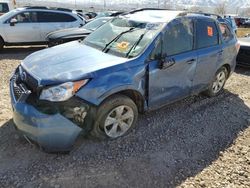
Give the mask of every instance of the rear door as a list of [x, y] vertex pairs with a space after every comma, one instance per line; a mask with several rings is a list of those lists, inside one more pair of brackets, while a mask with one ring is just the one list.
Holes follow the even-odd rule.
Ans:
[[198, 59], [196, 68], [196, 72], [194, 77], [193, 86], [193, 92], [196, 93], [201, 91], [205, 89], [212, 81], [217, 70], [218, 65], [221, 61], [223, 52], [222, 48], [220, 44], [218, 28], [216, 23], [215, 20], [207, 18], [206, 19], [202, 18], [204, 19], [197, 19], [196, 22], [196, 46]]
[[[32, 11], [26, 11], [19, 13], [16, 15], [5, 21], [6, 22], [2, 25], [4, 29], [4, 30], [7, 40], [7, 42], [12, 43], [24, 43], [35, 42], [39, 42], [41, 41], [40, 34], [40, 25], [37, 21], [37, 13]], [[13, 25], [10, 24], [11, 19], [16, 19], [17, 21], [17, 23]]]
[[45, 11], [41, 11], [39, 12], [38, 13], [38, 18], [41, 28], [41, 37], [44, 41], [45, 40], [48, 33], [58, 30], [67, 28], [76, 27], [80, 26], [80, 25], [77, 19], [73, 16], [69, 14], [65, 13], [57, 12]]
[[235, 34], [233, 32], [226, 24], [221, 24], [223, 23], [219, 24], [221, 36], [222, 46], [222, 59], [221, 63], [224, 64], [230, 64], [232, 68], [234, 68], [236, 64], [236, 57], [237, 53], [236, 44]]
[[[148, 102], [150, 108], [155, 108], [185, 97], [190, 95], [191, 90], [192, 86], [192, 82], [195, 71], [196, 64], [197, 60], [196, 53], [193, 49], [194, 49], [194, 41], [193, 24], [192, 20], [186, 19], [180, 19], [168, 24], [167, 29], [163, 37], [161, 51], [161, 56], [162, 60], [166, 66], [164, 67], [159, 66], [162, 62], [156, 59], [160, 59], [158, 58], [153, 59], [149, 64], [149, 85]], [[159, 46], [155, 50], [159, 51]]]

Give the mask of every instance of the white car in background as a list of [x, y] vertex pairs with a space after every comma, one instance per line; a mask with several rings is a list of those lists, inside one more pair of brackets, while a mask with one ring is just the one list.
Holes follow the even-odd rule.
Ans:
[[43, 7], [28, 7], [24, 8], [15, 9], [1, 16], [0, 17], [0, 50], [5, 46], [17, 45], [46, 44], [46, 37], [48, 33], [58, 30], [67, 28], [71, 28], [83, 26], [85, 24], [85, 20], [79, 15], [75, 12], [67, 9], [61, 9], [59, 8], [55, 9]]

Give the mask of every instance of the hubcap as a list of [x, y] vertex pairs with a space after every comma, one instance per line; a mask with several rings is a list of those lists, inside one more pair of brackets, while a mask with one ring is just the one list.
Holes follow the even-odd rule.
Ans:
[[133, 122], [134, 118], [134, 113], [131, 107], [123, 105], [122, 105], [113, 109], [108, 115], [105, 121], [104, 126], [104, 130], [107, 136], [108, 136], [112, 138], [116, 138], [121, 136], [125, 134], [130, 128]]
[[226, 79], [226, 75], [224, 71], [220, 72], [218, 75], [217, 73], [216, 79], [213, 84], [212, 89], [214, 93], [218, 93], [223, 87], [225, 83]]

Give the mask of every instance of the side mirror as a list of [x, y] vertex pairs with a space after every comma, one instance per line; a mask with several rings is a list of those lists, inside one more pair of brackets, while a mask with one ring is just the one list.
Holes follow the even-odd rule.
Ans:
[[10, 26], [16, 26], [14, 25], [18, 23], [17, 19], [13, 18], [10, 20]]
[[170, 58], [166, 57], [167, 58], [162, 58], [160, 62], [160, 69], [166, 69], [174, 65], [175, 63], [175, 59], [174, 58]]

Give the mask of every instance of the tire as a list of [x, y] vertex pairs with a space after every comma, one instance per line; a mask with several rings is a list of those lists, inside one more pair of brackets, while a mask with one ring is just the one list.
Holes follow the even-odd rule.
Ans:
[[[91, 135], [96, 138], [102, 140], [108, 139], [112, 140], [126, 135], [133, 129], [136, 123], [138, 116], [138, 109], [135, 103], [129, 98], [123, 95], [114, 95], [106, 100], [98, 107], [95, 121], [92, 128]], [[125, 118], [128, 117], [127, 119]]]
[[228, 74], [229, 75], [227, 68], [226, 70], [226, 67], [221, 67], [216, 73], [214, 77], [213, 81], [209, 86], [209, 88], [203, 93], [206, 95], [210, 97], [213, 97], [218, 95], [223, 92], [223, 89], [226, 82], [228, 78]]
[[0, 36], [0, 52], [4, 47], [4, 41]]

